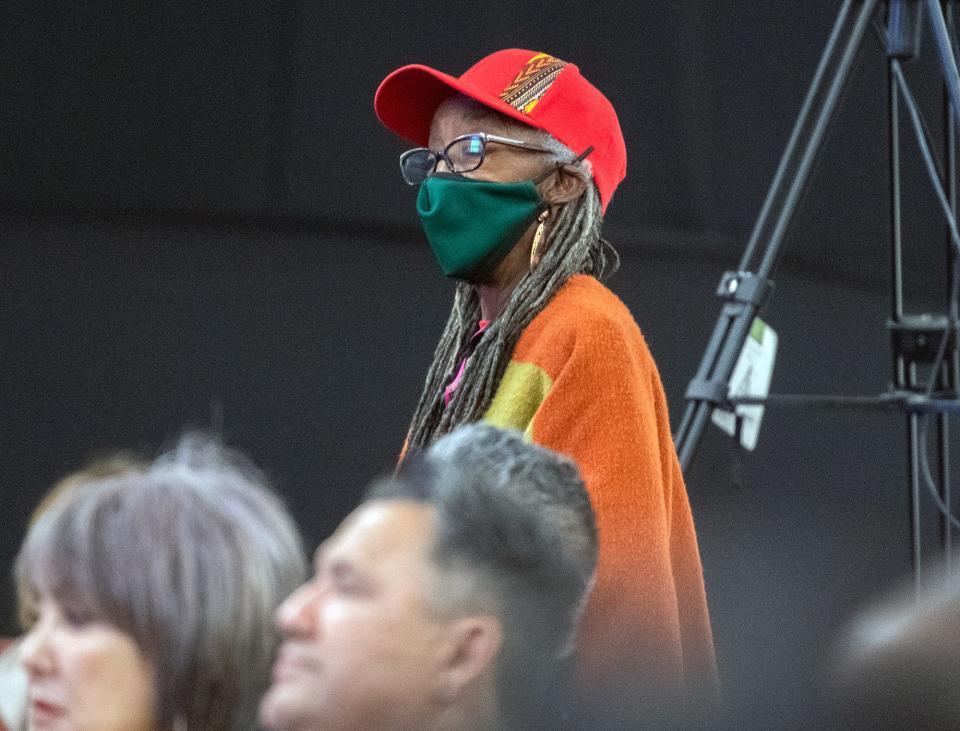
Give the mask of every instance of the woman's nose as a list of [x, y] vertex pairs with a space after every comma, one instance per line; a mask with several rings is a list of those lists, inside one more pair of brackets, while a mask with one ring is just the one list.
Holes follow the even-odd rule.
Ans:
[[49, 623], [39, 619], [33, 626], [21, 642], [19, 650], [20, 661], [29, 676], [37, 676], [49, 673], [54, 667], [53, 655], [50, 643], [50, 630]]
[[435, 172], [448, 173], [453, 172], [453, 168], [449, 165], [447, 160], [445, 157], [439, 156], [436, 163]]

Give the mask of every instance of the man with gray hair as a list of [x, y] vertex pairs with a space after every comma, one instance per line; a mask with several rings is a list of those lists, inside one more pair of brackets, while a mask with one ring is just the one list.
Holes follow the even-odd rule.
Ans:
[[315, 552], [315, 575], [282, 604], [276, 616], [284, 641], [274, 668], [273, 683], [260, 708], [263, 724], [276, 730], [400, 728], [430, 729], [528, 727], [544, 724], [551, 689], [572, 648], [575, 628], [595, 574], [598, 538], [586, 490], [573, 463], [542, 447], [525, 443], [519, 434], [476, 423], [445, 436], [398, 475], [373, 483], [364, 501]]

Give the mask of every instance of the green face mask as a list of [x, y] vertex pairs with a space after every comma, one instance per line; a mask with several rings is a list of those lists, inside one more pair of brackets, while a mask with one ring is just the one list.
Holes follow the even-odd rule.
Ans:
[[547, 206], [532, 180], [508, 183], [475, 180], [456, 174], [434, 173], [421, 184], [417, 202], [417, 210], [430, 245], [445, 274], [450, 277], [471, 281], [491, 272], [512, 249], [528, 227]]

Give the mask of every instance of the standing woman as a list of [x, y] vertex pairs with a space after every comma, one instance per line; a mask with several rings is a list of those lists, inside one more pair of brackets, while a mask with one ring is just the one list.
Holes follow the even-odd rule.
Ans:
[[387, 76], [376, 93], [375, 109], [384, 126], [419, 147], [401, 155], [401, 171], [407, 183], [418, 186], [417, 209], [428, 240], [445, 275], [459, 280], [453, 308], [439, 342], [407, 438], [408, 449], [422, 449], [460, 424], [479, 420], [521, 430], [531, 440], [576, 459], [586, 483], [599, 521], [600, 553], [597, 583], [580, 629], [580, 675], [597, 689], [627, 690], [642, 702], [716, 692], [716, 668], [699, 553], [687, 495], [671, 437], [665, 396], [654, 361], [629, 310], [599, 281], [619, 265], [617, 254], [601, 236], [602, 216], [626, 170], [626, 149], [612, 104], [570, 64], [544, 53], [513, 49], [491, 53], [458, 78], [421, 65], [404, 66]]

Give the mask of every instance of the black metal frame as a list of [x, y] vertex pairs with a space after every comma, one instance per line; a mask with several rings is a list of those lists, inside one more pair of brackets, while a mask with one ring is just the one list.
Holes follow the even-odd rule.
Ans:
[[[920, 494], [924, 476], [920, 459], [926, 459], [926, 419], [936, 416], [939, 496], [947, 508], [951, 505], [949, 435], [949, 412], [960, 411], [960, 337], [957, 333], [958, 304], [949, 282], [945, 316], [920, 315], [905, 313], [902, 264], [900, 112], [902, 95], [909, 95], [899, 62], [917, 56], [924, 6], [933, 32], [945, 82], [944, 127], [944, 170], [937, 176], [945, 194], [944, 211], [955, 220], [947, 232], [947, 273], [954, 272], [960, 241], [955, 224], [957, 205], [957, 131], [960, 118], [960, 81], [951, 36], [954, 20], [951, 0], [844, 0], [738, 269], [724, 274], [717, 292], [724, 304], [697, 372], [686, 391], [687, 405], [675, 441], [682, 469], [688, 470], [713, 407], [731, 408], [736, 403], [895, 408], [907, 415], [907, 431], [912, 564], [918, 588], [921, 574]], [[822, 141], [868, 26], [880, 8], [886, 9], [884, 26], [888, 63], [888, 105], [891, 214], [891, 316], [889, 323], [893, 361], [893, 389], [879, 397], [809, 396], [772, 395], [764, 399], [730, 399], [729, 380], [753, 322], [773, 289], [772, 277], [780, 257], [782, 245]], [[949, 561], [952, 533], [949, 514], [940, 513], [941, 546]], [[923, 369], [935, 369], [924, 382]]]
[[[411, 182], [405, 174], [405, 161], [413, 155], [420, 153], [427, 153], [433, 156], [433, 165], [428, 174], [434, 172], [440, 161], [445, 161], [451, 172], [458, 173], [471, 172], [481, 167], [485, 159], [486, 146], [488, 142], [507, 145], [536, 152], [553, 152], [548, 148], [525, 141], [508, 138], [483, 132], [475, 132], [458, 136], [454, 139], [441, 150], [432, 150], [426, 147], [419, 147], [410, 149], [401, 154], [399, 160], [402, 174], [405, 181], [410, 185], [419, 185], [422, 181]], [[475, 166], [462, 170], [456, 170], [448, 154], [449, 148], [477, 137], [481, 142], [480, 158]]]

